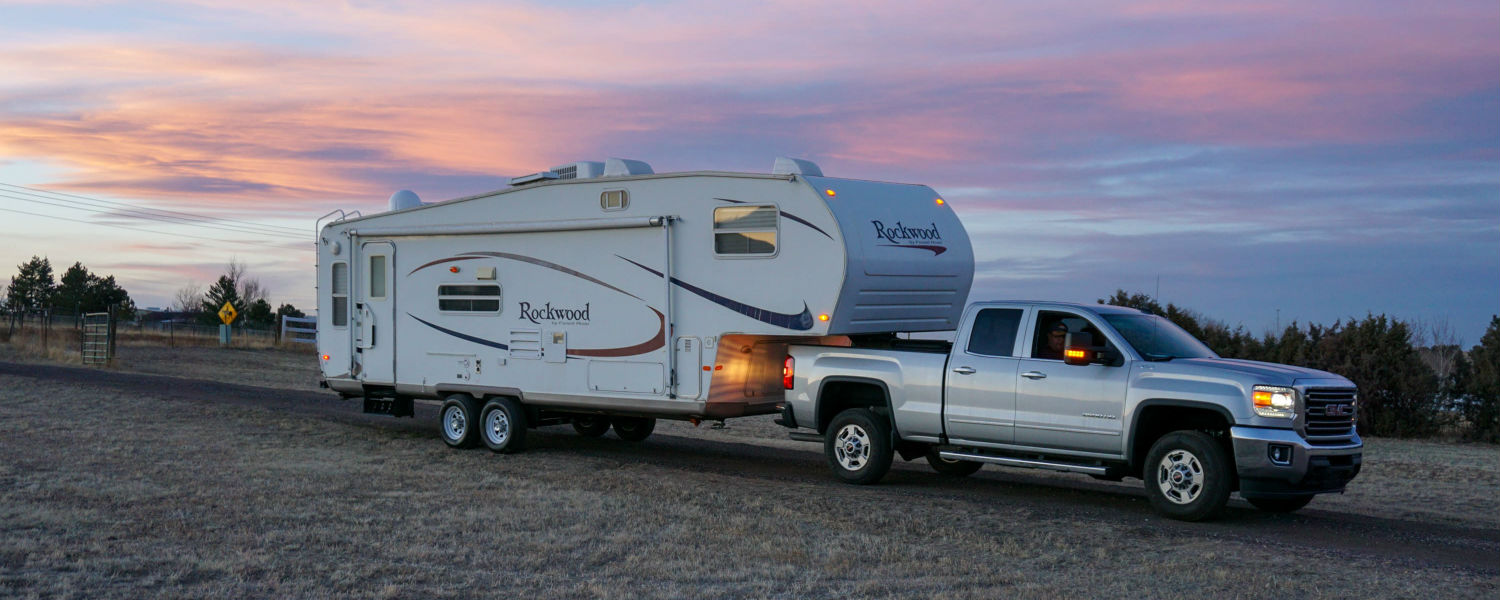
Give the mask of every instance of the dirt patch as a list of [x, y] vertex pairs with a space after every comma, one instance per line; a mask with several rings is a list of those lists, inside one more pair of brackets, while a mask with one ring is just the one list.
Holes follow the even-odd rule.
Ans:
[[[1051, 597], [1062, 595], [1174, 597], [1245, 596], [1493, 597], [1500, 571], [1500, 532], [1480, 524], [1448, 526], [1449, 517], [1419, 512], [1387, 519], [1358, 513], [1394, 510], [1371, 500], [1336, 509], [1319, 501], [1305, 514], [1275, 517], [1236, 505], [1221, 523], [1181, 524], [1154, 517], [1135, 486], [1025, 472], [989, 468], [967, 481], [941, 480], [917, 464], [901, 464], [884, 485], [856, 488], [831, 481], [815, 445], [765, 438], [758, 420], [731, 421], [727, 432], [675, 424], [643, 443], [581, 438], [562, 427], [537, 430], [525, 454], [502, 456], [482, 451], [449, 451], [437, 439], [433, 407], [422, 405], [415, 420], [369, 417], [330, 394], [106, 371], [0, 364], [0, 453], [0, 595], [66, 597], [208, 596], [463, 597], [486, 595], [553, 597]], [[1436, 487], [1441, 503], [1493, 490]], [[1397, 442], [1389, 452], [1421, 463], [1426, 448]]]

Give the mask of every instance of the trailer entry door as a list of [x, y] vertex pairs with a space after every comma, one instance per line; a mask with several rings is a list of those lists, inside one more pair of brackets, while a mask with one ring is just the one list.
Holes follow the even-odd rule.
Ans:
[[358, 281], [358, 294], [362, 300], [357, 312], [359, 321], [359, 341], [357, 350], [362, 358], [361, 379], [368, 384], [395, 385], [396, 288], [394, 275], [396, 258], [394, 245], [390, 242], [366, 242], [362, 247]]

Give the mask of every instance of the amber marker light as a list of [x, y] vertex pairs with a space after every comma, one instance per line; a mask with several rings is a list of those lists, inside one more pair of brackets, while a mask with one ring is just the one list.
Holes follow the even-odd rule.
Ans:
[[830, 315], [826, 314], [822, 314], [818, 315], [818, 320], [821, 321], [827, 321], [830, 319]]
[[940, 206], [945, 205], [945, 203], [944, 199], [940, 198], [935, 198], [935, 203]]
[[1067, 358], [1078, 359], [1082, 359], [1086, 357], [1086, 351], [1081, 349], [1068, 349], [1065, 351]]
[[828, 197], [834, 197], [836, 196], [836, 192], [834, 190], [830, 189], [826, 189], [825, 192]]

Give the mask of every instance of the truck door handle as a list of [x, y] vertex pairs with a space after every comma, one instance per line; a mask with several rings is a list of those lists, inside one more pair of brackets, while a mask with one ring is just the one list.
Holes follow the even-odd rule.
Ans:
[[1040, 379], [1044, 379], [1047, 377], [1046, 374], [1038, 371], [1030, 371], [1021, 374], [1021, 376], [1030, 379], [1036, 380]]
[[976, 369], [968, 366], [963, 366], [952, 369], [952, 372], [959, 374], [966, 375], [972, 374], [976, 372]]

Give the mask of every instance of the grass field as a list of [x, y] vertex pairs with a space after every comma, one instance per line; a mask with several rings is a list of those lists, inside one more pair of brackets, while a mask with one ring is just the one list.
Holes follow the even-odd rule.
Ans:
[[[121, 369], [76, 382], [15, 372], [0, 376], [0, 596], [102, 598], [233, 596], [662, 598], [811, 597], [1495, 597], [1500, 561], [1477, 554], [1500, 552], [1500, 521], [1494, 513], [1500, 448], [1370, 439], [1365, 470], [1344, 496], [1321, 498], [1300, 515], [1259, 514], [1238, 501], [1223, 522], [1184, 525], [1152, 515], [1135, 483], [1115, 484], [1040, 472], [987, 469], [969, 480], [941, 480], [916, 463], [902, 465], [879, 487], [853, 487], [832, 482], [816, 445], [792, 442], [765, 419], [732, 420], [727, 431], [667, 422], [644, 444], [580, 438], [564, 427], [537, 430], [526, 453], [508, 456], [446, 449], [437, 438], [433, 409], [422, 406], [417, 420], [364, 417], [355, 405], [315, 393], [313, 356], [272, 351], [156, 349], [121, 355]], [[144, 378], [133, 372], [189, 378]]]

